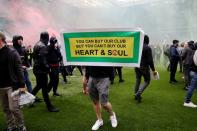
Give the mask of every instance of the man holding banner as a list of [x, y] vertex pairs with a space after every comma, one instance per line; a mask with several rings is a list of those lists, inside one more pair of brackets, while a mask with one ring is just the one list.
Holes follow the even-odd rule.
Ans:
[[63, 55], [65, 65], [81, 65], [85, 66], [85, 75], [83, 81], [83, 90], [84, 94], [89, 94], [93, 104], [97, 118], [97, 122], [93, 125], [92, 130], [97, 130], [103, 125], [103, 121], [101, 115], [101, 105], [110, 115], [110, 119], [113, 128], [117, 127], [118, 123], [115, 112], [113, 111], [112, 106], [108, 99], [109, 93], [109, 88], [110, 80], [112, 80], [114, 76], [113, 67], [121, 67], [125, 66], [130, 67], [139, 67], [140, 63], [141, 56], [144, 36], [143, 31], [139, 30], [133, 31], [130, 29], [119, 29], [122, 31], [117, 31], [117, 29], [111, 29], [109, 30], [105, 29], [101, 30], [78, 30], [70, 31], [66, 33], [63, 33], [64, 42]]
[[84, 87], [83, 85], [84, 94], [89, 94], [93, 102], [95, 113], [96, 111], [97, 120], [95, 124], [93, 125], [92, 130], [98, 130], [103, 124], [103, 122], [101, 114], [101, 105], [110, 115], [110, 119], [112, 126], [112, 127], [116, 128], [118, 123], [116, 117], [115, 113], [112, 109], [112, 105], [111, 104], [108, 100], [109, 90], [110, 80], [113, 76], [113, 67], [104, 67], [90, 66], [85, 68], [85, 77], [83, 82]]

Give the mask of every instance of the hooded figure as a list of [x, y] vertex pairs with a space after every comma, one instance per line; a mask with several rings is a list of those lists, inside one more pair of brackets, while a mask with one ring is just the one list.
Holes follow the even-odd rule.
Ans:
[[58, 47], [58, 42], [56, 38], [55, 37], [51, 37], [50, 40], [50, 45], [48, 47], [48, 51], [47, 60], [49, 64], [50, 70], [49, 74], [50, 78], [50, 81], [48, 85], [48, 92], [50, 92], [53, 87], [53, 95], [56, 96], [60, 96], [58, 92], [57, 94], [57, 90], [59, 82], [59, 73], [60, 63], [62, 60], [62, 56]]
[[49, 36], [48, 32], [42, 32], [40, 35], [40, 41], [47, 46], [49, 41]]
[[23, 42], [23, 37], [18, 35], [16, 35], [15, 37], [14, 35], [12, 42], [13, 42], [13, 46], [17, 51], [21, 57], [21, 59], [23, 66], [26, 66], [28, 68], [30, 66], [28, 60], [28, 54], [26, 48], [22, 46]]
[[190, 49], [195, 50], [194, 43], [194, 41], [189, 41], [188, 44], [189, 48], [192, 48]]
[[30, 92], [31, 94], [32, 90], [32, 85], [29, 79], [29, 75], [27, 69], [28, 67], [29, 69], [30, 65], [28, 59], [28, 54], [26, 49], [24, 49], [26, 48], [22, 46], [23, 42], [23, 37], [21, 36], [16, 35], [15, 37], [14, 35], [12, 42], [13, 42], [13, 46], [16, 50], [20, 56], [22, 63], [23, 70], [24, 76], [24, 80], [27, 87], [29, 93]]
[[49, 69], [49, 64], [47, 60], [48, 52], [48, 47], [47, 47], [49, 39], [49, 34], [46, 32], [42, 32], [40, 35], [40, 41], [34, 46], [33, 53], [34, 64], [33, 68], [33, 72], [36, 78], [36, 87], [33, 89], [32, 94], [35, 95], [37, 94], [40, 89], [42, 89], [42, 91], [43, 97], [47, 107], [48, 111], [53, 112], [55, 112], [60, 111], [54, 107], [51, 103], [49, 97], [47, 88], [48, 84], [48, 76], [50, 68]]
[[[154, 73], [155, 75], [155, 69], [153, 59], [152, 53], [152, 49], [148, 46], [149, 42], [149, 38], [146, 34], [144, 37], [144, 42], [142, 54], [141, 59], [140, 68], [136, 67], [135, 70], [136, 77], [135, 92], [135, 101], [136, 99], [139, 104], [141, 101], [141, 96], [143, 92], [148, 86], [150, 83], [150, 68]], [[141, 84], [141, 78], [144, 77], [144, 84]]]
[[62, 59], [62, 58], [60, 50], [58, 47], [58, 42], [56, 38], [55, 37], [51, 37], [50, 40], [50, 45], [48, 46], [48, 50], [47, 61], [49, 62], [49, 66], [51, 64], [59, 64], [60, 61], [61, 63]]

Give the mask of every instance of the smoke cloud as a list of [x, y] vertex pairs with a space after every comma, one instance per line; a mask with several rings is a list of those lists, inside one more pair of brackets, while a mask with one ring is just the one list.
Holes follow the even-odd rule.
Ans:
[[196, 14], [197, 12], [197, 1], [195, 0], [148, 0], [0, 0], [0, 29], [7, 33], [9, 39], [11, 39], [13, 35], [19, 34], [24, 36], [24, 40], [26, 45], [33, 45], [39, 40], [39, 36], [40, 32], [45, 31], [49, 31], [51, 35], [55, 35], [59, 37], [60, 33], [68, 29], [77, 28], [142, 28], [150, 37], [152, 43], [164, 43], [168, 44], [174, 39], [178, 39], [182, 41], [196, 40], [197, 36]]

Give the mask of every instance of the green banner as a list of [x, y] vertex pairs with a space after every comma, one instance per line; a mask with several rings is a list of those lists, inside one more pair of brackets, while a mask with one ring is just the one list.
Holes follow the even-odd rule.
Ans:
[[65, 52], [63, 53], [65, 56], [65, 64], [70, 65], [82, 65], [103, 66], [139, 66], [141, 55], [143, 41], [142, 36], [143, 38], [143, 32], [141, 31], [81, 31], [77, 32], [71, 32], [63, 33], [64, 43]]

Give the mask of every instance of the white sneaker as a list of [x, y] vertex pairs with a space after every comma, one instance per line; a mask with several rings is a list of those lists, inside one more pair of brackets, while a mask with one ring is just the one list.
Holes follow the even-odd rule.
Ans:
[[117, 120], [116, 115], [117, 114], [113, 113], [113, 116], [110, 116], [111, 124], [113, 128], [116, 128], [118, 124]]
[[187, 103], [185, 101], [184, 106], [186, 107], [197, 108], [197, 105], [196, 105], [191, 102]]
[[103, 120], [97, 120], [95, 124], [93, 125], [92, 130], [94, 131], [98, 130], [102, 125], [103, 127]]

